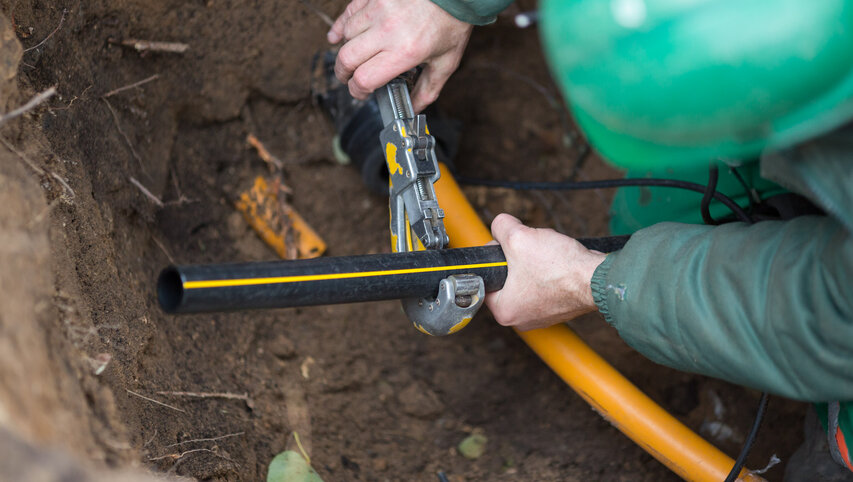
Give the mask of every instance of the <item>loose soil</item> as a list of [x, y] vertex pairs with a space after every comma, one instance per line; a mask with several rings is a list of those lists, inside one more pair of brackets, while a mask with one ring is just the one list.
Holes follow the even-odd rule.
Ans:
[[[4, 0], [0, 4], [0, 107], [5, 113], [53, 84], [60, 94], [27, 115], [1, 127], [0, 160], [0, 480], [24, 480], [44, 472], [85, 474], [91, 480], [118, 480], [115, 471], [151, 471], [206, 480], [264, 480], [269, 461], [280, 451], [296, 448], [295, 432], [324, 480], [436, 480], [439, 470], [452, 480], [674, 480], [675, 476], [606, 422], [540, 362], [511, 331], [500, 327], [484, 312], [462, 333], [439, 339], [424, 336], [410, 326], [396, 301], [244, 313], [168, 316], [157, 308], [153, 284], [160, 269], [172, 262], [193, 263], [274, 259], [275, 254], [260, 242], [233, 207], [235, 196], [268, 168], [244, 142], [252, 132], [282, 161], [296, 210], [329, 242], [329, 255], [387, 252], [387, 202], [369, 193], [354, 170], [333, 160], [331, 127], [310, 98], [310, 58], [325, 45], [326, 24], [305, 3], [276, 0], [147, 0]], [[464, 175], [513, 179], [602, 178], [617, 174], [594, 157], [575, 170], [581, 139], [568, 144], [556, 93], [541, 55], [535, 30], [516, 30], [505, 13], [495, 25], [476, 29], [464, 63], [446, 88], [439, 105], [465, 125], [457, 166]], [[736, 453], [751, 421], [758, 394], [719, 381], [665, 369], [634, 353], [597, 314], [573, 323], [581, 335], [650, 396], [731, 455]], [[505, 210], [528, 222], [582, 236], [605, 234], [610, 192], [547, 194], [473, 189], [466, 190], [486, 221]], [[775, 397], [748, 465], [762, 468], [773, 453], [785, 460], [799, 443], [804, 405]], [[183, 42], [191, 46], [185, 54], [140, 53], [116, 43], [129, 39]], [[472, 432], [488, 437], [484, 456], [472, 461], [461, 456], [455, 446]], [[342, 0], [311, 0], [317, 8], [334, 16], [346, 6]], [[157, 392], [233, 393], [237, 398], [196, 398]], [[158, 79], [103, 99], [105, 93], [156, 74]], [[132, 177], [165, 203], [160, 207], [131, 182]], [[782, 465], [765, 474], [772, 480], [781, 479]]]

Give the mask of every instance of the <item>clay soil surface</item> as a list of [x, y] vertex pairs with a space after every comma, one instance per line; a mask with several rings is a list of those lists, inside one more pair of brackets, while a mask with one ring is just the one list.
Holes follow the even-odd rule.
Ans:
[[[305, 2], [276, 0], [2, 0], [0, 12], [0, 112], [7, 112], [52, 85], [60, 94], [0, 129], [0, 458], [0, 480], [27, 480], [42, 472], [87, 474], [84, 478], [118, 479], [111, 471], [154, 472], [207, 480], [263, 480], [272, 457], [293, 447], [296, 432], [323, 480], [436, 480], [440, 470], [451, 480], [675, 480], [674, 475], [606, 422], [543, 364], [511, 331], [497, 326], [485, 311], [458, 335], [431, 339], [412, 328], [395, 302], [184, 316], [166, 316], [156, 305], [154, 285], [159, 270], [169, 264], [275, 259], [276, 254], [261, 242], [234, 208], [234, 199], [268, 168], [245, 141], [253, 133], [284, 163], [285, 182], [292, 188], [292, 204], [329, 244], [328, 255], [389, 252], [387, 200], [369, 193], [354, 168], [336, 163], [331, 147], [332, 127], [310, 98], [311, 56], [325, 48], [326, 23]], [[535, 29], [517, 30], [505, 14], [495, 25], [475, 30], [465, 61], [442, 95], [439, 106], [465, 124], [456, 165], [469, 176], [532, 180], [593, 179], [619, 175], [593, 157], [575, 170], [582, 139], [566, 144], [558, 97], [541, 56]], [[581, 335], [654, 399], [728, 453], [735, 455], [749, 426], [759, 395], [743, 388], [657, 366], [627, 347], [597, 314], [573, 323]], [[608, 193], [521, 193], [473, 188], [466, 191], [486, 222], [504, 210], [532, 224], [581, 236], [606, 235]], [[804, 406], [775, 397], [748, 466], [760, 469], [774, 453], [785, 460], [798, 445]], [[143, 53], [119, 44], [129, 38], [187, 43], [184, 53]], [[487, 436], [484, 454], [474, 461], [458, 454], [457, 445], [473, 432]], [[333, 16], [346, 6], [342, 0], [311, 0], [314, 7]], [[161, 392], [228, 394], [203, 398]], [[772, 480], [781, 479], [782, 465], [765, 474]], [[143, 85], [103, 95], [147, 78]]]

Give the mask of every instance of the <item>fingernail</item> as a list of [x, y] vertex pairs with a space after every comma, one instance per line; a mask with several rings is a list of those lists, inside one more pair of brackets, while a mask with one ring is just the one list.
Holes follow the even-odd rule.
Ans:
[[339, 39], [338, 35], [334, 32], [330, 30], [327, 34], [327, 41], [332, 44], [338, 43]]

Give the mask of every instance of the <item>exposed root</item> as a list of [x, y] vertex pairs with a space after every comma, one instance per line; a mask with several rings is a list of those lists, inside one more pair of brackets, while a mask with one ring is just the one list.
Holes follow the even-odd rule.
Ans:
[[22, 152], [18, 150], [4, 138], [0, 137], [0, 141], [8, 150], [16, 155], [30, 167], [34, 171], [38, 174], [56, 180], [62, 187], [64, 193], [60, 196], [65, 202], [72, 203], [76, 195], [76, 194], [65, 179], [52, 171], [50, 171], [39, 166]]
[[127, 393], [133, 395], [142, 399], [150, 402], [170, 409], [185, 414], [188, 413], [184, 410], [164, 403], [148, 397], [128, 389], [125, 389]]
[[181, 190], [179, 180], [173, 164], [170, 168], [171, 177], [177, 196], [178, 194], [178, 199], [174, 201], [170, 201], [165, 203], [167, 205], [178, 205], [188, 203], [192, 203], [197, 202], [197, 200], [186, 197]]
[[136, 88], [153, 81], [159, 79], [160, 75], [158, 73], [153, 75], [139, 81], [114, 89], [102, 95], [101, 97], [105, 99], [122, 92]]
[[334, 22], [331, 17], [307, 0], [300, 0], [301, 3], [320, 17], [329, 27], [333, 26]]
[[88, 91], [94, 87], [94, 84], [91, 84], [83, 90], [80, 94], [76, 95], [71, 99], [66, 106], [62, 107], [51, 107], [50, 110], [51, 112], [56, 111], [60, 111], [69, 110], [73, 105], [76, 101], [85, 99]]
[[66, 7], [63, 11], [57, 27], [40, 42], [37, 44], [24, 50], [23, 49], [23, 54], [36, 49], [44, 44], [53, 36], [59, 31], [63, 24], [65, 20], [68, 10]]
[[133, 156], [139, 164], [141, 169], [145, 172], [145, 167], [142, 160], [140, 156], [134, 147], [128, 136], [121, 127], [119, 119], [117, 114], [115, 110], [108, 100], [104, 97], [101, 98], [108, 108], [113, 118], [115, 126], [120, 134], [121, 134]]
[[153, 203], [160, 208], [165, 207], [165, 203], [158, 197], [156, 196], [135, 178], [131, 176], [128, 178], [131, 183], [132, 184], [139, 189], [139, 191], [149, 199]]
[[189, 45], [185, 43], [142, 40], [138, 39], [127, 39], [119, 41], [111, 39], [108, 42], [131, 48], [140, 53], [151, 52], [156, 52], [182, 54], [186, 52], [189, 48]]
[[155, 428], [154, 433], [151, 437], [143, 446], [143, 448], [149, 446], [154, 440], [157, 437], [158, 433], [158, 432]]
[[218, 453], [212, 449], [202, 448], [198, 448], [179, 453], [173, 453], [147, 459], [150, 461], [155, 461], [167, 459], [170, 459], [176, 462], [180, 460], [185, 456], [195, 453], [203, 452], [210, 453], [217, 457], [228, 461], [236, 465], [238, 464], [232, 459], [228, 457]]
[[211, 438], [201, 438], [188, 440], [165, 446], [164, 448], [169, 448], [191, 443], [209, 442], [216, 441], [228, 438], [234, 437], [241, 436], [245, 434], [245, 432], [237, 432]]
[[158, 391], [157, 394], [167, 396], [184, 397], [206, 399], [215, 398], [233, 400], [242, 400], [250, 410], [254, 408], [254, 401], [249, 397], [247, 393], [243, 394], [237, 394], [225, 392], [193, 392], [171, 391]]
[[152, 239], [154, 242], [161, 250], [165, 255], [171, 264], [175, 264], [175, 262], [169, 252], [164, 245], [157, 237], [153, 236], [152, 235]]
[[0, 115], [0, 126], [11, 120], [20, 116], [41, 104], [56, 94], [58, 89], [54, 86], [36, 95], [25, 104], [22, 106], [13, 110], [6, 114]]
[[66, 202], [71, 203], [76, 196], [76, 194], [64, 178], [51, 171], [48, 173], [62, 186], [64, 195], [62, 197]]
[[271, 154], [256, 136], [250, 133], [247, 137], [247, 141], [252, 147], [256, 149], [258, 156], [270, 166], [271, 171], [274, 171], [274, 169], [283, 170], [283, 162], [279, 159]]

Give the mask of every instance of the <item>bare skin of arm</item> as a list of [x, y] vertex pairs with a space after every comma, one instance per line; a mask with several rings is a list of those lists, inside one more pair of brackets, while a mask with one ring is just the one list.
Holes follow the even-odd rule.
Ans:
[[423, 63], [424, 69], [412, 94], [413, 107], [418, 112], [435, 101], [447, 80], [458, 66], [472, 29], [471, 25], [456, 19], [429, 0], [353, 0], [338, 18], [327, 35], [328, 42], [335, 44], [344, 42], [339, 51], [335, 67], [336, 78], [347, 84], [353, 97], [363, 99], [395, 77]]
[[524, 331], [550, 326], [596, 310], [590, 283], [596, 268], [605, 258], [605, 254], [587, 249], [577, 241], [550, 229], [538, 229], [525, 226], [517, 219], [507, 214], [501, 214], [495, 218], [491, 226], [492, 235], [503, 250], [508, 262], [508, 275], [503, 289], [487, 294], [485, 301], [498, 323]]

